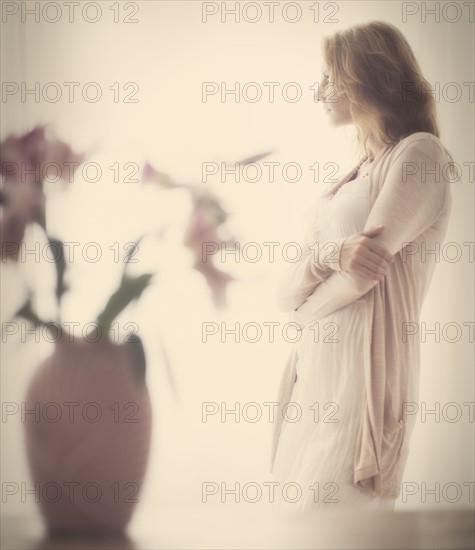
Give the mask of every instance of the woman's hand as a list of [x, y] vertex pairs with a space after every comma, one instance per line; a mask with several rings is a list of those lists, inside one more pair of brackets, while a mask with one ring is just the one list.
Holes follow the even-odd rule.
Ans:
[[382, 281], [388, 267], [394, 258], [386, 248], [374, 241], [371, 237], [376, 236], [384, 230], [384, 226], [380, 225], [363, 232], [354, 234], [343, 241], [340, 258], [340, 264], [343, 271]]

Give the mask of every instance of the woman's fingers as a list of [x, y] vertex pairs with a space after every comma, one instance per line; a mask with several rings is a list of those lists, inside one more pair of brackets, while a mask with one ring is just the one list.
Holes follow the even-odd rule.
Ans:
[[389, 262], [393, 260], [393, 255], [382, 245], [372, 239], [372, 237], [376, 236], [381, 233], [384, 229], [384, 225], [380, 225], [371, 228], [368, 230], [361, 233], [365, 237], [364, 242], [368, 249], [384, 259]]
[[371, 239], [366, 239], [365, 244], [369, 250], [376, 254], [390, 263], [393, 259], [393, 255], [382, 245], [376, 242]]
[[373, 270], [368, 268], [365, 264], [359, 263], [357, 263], [352, 271], [360, 275], [371, 279], [382, 280], [384, 277], [384, 273], [380, 273], [376, 272]]
[[356, 234], [345, 241], [345, 245], [341, 254], [341, 262], [342, 268], [346, 271], [355, 273], [373, 279], [382, 280], [389, 266], [394, 261], [394, 256], [387, 250], [385, 246], [379, 243], [372, 238], [381, 233], [385, 226], [377, 226], [359, 234]]
[[357, 266], [361, 269], [364, 269], [366, 274], [371, 274], [372, 278], [377, 278], [380, 276], [385, 274], [391, 262], [387, 260], [387, 255], [382, 256], [366, 248], [362, 248], [359, 253], [358, 256], [354, 258], [355, 266]]
[[384, 272], [389, 266], [391, 262], [369, 250], [364, 250], [361, 256], [360, 263], [364, 263], [365, 266], [374, 271], [379, 272]]

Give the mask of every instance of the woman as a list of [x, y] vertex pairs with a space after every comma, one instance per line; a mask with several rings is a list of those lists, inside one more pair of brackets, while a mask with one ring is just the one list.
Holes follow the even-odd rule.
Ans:
[[342, 180], [327, 190], [306, 213], [304, 253], [299, 261], [287, 268], [277, 293], [277, 303], [301, 329], [300, 337], [292, 349], [281, 382], [271, 470], [279, 484], [276, 495], [284, 509], [303, 511], [314, 506], [337, 510], [344, 506], [363, 508], [393, 508], [400, 491], [414, 421], [404, 415], [405, 404], [418, 400], [419, 341], [404, 332], [407, 323], [419, 322], [420, 312], [438, 258], [429, 252], [445, 238], [451, 207], [451, 191], [446, 168], [455, 169], [451, 156], [440, 141], [433, 96], [406, 39], [396, 27], [381, 21], [357, 25], [323, 39], [324, 72], [318, 95], [333, 127], [355, 123], [361, 160]]

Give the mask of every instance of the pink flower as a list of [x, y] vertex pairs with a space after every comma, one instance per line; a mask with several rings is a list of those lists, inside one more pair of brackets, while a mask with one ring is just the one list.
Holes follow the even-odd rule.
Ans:
[[30, 184], [9, 184], [4, 186], [1, 197], [2, 199], [3, 212], [0, 218], [0, 259], [3, 260], [10, 258], [17, 262], [18, 258], [20, 245], [23, 240], [26, 225], [31, 221], [37, 218], [44, 207], [44, 198], [40, 190], [36, 185]]
[[[221, 223], [221, 213], [213, 202], [202, 197], [194, 199], [194, 206], [189, 223], [185, 232], [184, 245], [190, 249], [193, 255], [194, 259], [193, 267], [204, 275], [212, 293], [212, 296], [215, 306], [220, 309], [224, 307], [226, 302], [226, 286], [236, 278], [227, 273], [217, 269], [208, 255], [216, 253], [223, 242], [219, 237], [217, 233], [217, 229]], [[224, 244], [234, 243], [233, 239], [228, 239]]]
[[77, 166], [85, 160], [84, 155], [75, 153], [68, 144], [56, 139], [50, 141], [45, 136], [46, 126], [38, 126], [21, 137], [13, 136], [7, 137], [2, 144], [0, 156], [0, 172], [2, 176], [2, 183], [6, 184], [13, 183], [34, 183], [40, 185], [48, 174], [48, 165], [54, 165], [50, 169], [55, 178], [58, 174], [64, 181], [69, 181], [72, 177]]
[[84, 156], [73, 151], [69, 145], [59, 140], [48, 140], [45, 134], [46, 126], [37, 126], [32, 130], [20, 137], [12, 135], [6, 138], [1, 145], [0, 158], [0, 172], [2, 176], [2, 187], [0, 193], [2, 209], [0, 220], [0, 256], [2, 260], [7, 258], [18, 259], [19, 247], [23, 239], [26, 225], [35, 220], [44, 223], [44, 199], [42, 191], [42, 182], [48, 174], [48, 166], [53, 165], [52, 176], [61, 178], [66, 181], [70, 181], [78, 165], [84, 161]]

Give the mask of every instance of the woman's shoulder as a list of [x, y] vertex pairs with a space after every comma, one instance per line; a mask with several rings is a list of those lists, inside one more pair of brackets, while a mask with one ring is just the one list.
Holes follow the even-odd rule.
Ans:
[[434, 162], [442, 161], [445, 163], [447, 156], [447, 150], [439, 138], [433, 134], [428, 132], [415, 132], [403, 138], [392, 147], [388, 148], [386, 156], [390, 163], [403, 158], [416, 162], [419, 160], [425, 161], [429, 159]]
[[431, 149], [435, 146], [442, 150], [446, 150], [444, 146], [439, 138], [433, 134], [429, 132], [424, 132], [415, 132], [403, 138], [395, 145], [394, 149], [404, 149], [409, 146], [416, 143], [418, 148], [422, 147], [426, 147]]

